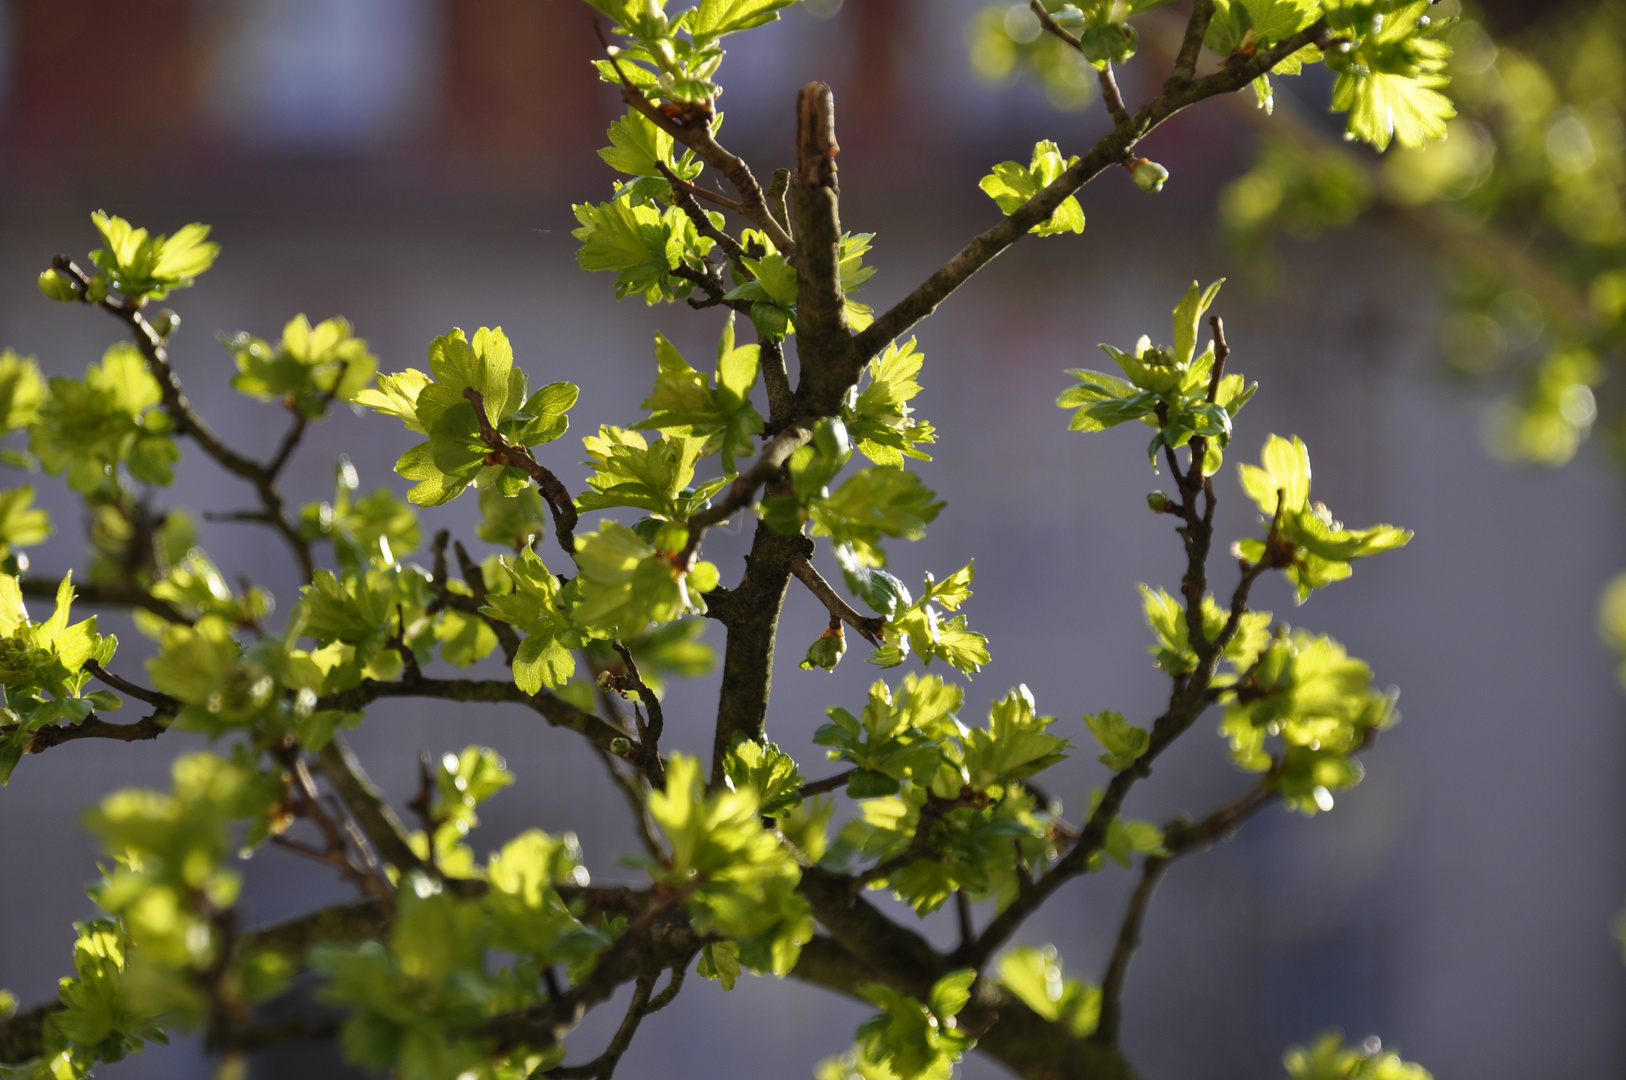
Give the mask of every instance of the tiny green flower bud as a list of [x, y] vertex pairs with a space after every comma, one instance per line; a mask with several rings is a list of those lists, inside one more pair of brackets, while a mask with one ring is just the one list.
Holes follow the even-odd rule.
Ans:
[[1151, 193], [1159, 192], [1170, 175], [1167, 169], [1158, 163], [1143, 159], [1134, 166], [1132, 173], [1135, 183], [1144, 191]]
[[173, 334], [180, 324], [180, 316], [170, 309], [164, 308], [149, 320], [150, 324], [159, 337], [166, 339]]
[[38, 284], [43, 295], [49, 299], [59, 302], [73, 302], [79, 298], [77, 290], [69, 277], [53, 268], [46, 270], [39, 275]]
[[810, 647], [805, 659], [801, 662], [800, 667], [805, 670], [820, 668], [833, 671], [846, 651], [846, 643], [842, 627], [837, 623], [825, 631]]
[[1173, 502], [1166, 493], [1160, 490], [1147, 494], [1147, 503], [1152, 512], [1160, 514], [1168, 512]]
[[101, 272], [90, 277], [86, 291], [86, 299], [94, 304], [105, 300], [109, 289], [109, 282], [107, 276]]
[[631, 747], [630, 741], [623, 737], [616, 737], [611, 740], [610, 747], [610, 752], [621, 757], [625, 757], [630, 753]]

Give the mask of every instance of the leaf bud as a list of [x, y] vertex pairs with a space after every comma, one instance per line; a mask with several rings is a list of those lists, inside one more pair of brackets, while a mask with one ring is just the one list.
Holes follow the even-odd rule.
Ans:
[[43, 295], [49, 299], [59, 302], [72, 302], [79, 299], [78, 291], [69, 277], [55, 268], [45, 270], [39, 275], [38, 284]]
[[109, 287], [109, 281], [106, 274], [98, 273], [90, 277], [86, 290], [86, 298], [89, 302], [99, 303], [107, 298]]
[[1164, 166], [1146, 159], [1142, 159], [1132, 167], [1132, 175], [1135, 182], [1142, 190], [1151, 193], [1160, 192], [1170, 174]]
[[172, 309], [164, 308], [149, 320], [154, 331], [161, 339], [166, 339], [173, 334], [180, 324], [180, 317]]
[[612, 754], [621, 757], [625, 757], [630, 753], [631, 747], [629, 740], [623, 737], [616, 737], [611, 740], [609, 749]]
[[1160, 514], [1169, 512], [1172, 505], [1172, 499], [1163, 491], [1159, 490], [1148, 494], [1146, 498], [1147, 504], [1153, 513]]

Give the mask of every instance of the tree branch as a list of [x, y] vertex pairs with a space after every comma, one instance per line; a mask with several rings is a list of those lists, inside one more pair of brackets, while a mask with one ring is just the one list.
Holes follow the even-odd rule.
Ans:
[[641, 113], [678, 142], [693, 150], [700, 159], [723, 174], [741, 195], [736, 209], [767, 234], [782, 254], [792, 258], [796, 244], [770, 212], [762, 190], [745, 162], [719, 145], [712, 134], [710, 115], [694, 114], [685, 123], [669, 116], [650, 101], [626, 76], [601, 30], [595, 22], [599, 39], [623, 84], [621, 95], [626, 104]]
[[845, 314], [845, 298], [839, 272], [841, 235], [838, 172], [835, 159], [840, 150], [835, 136], [833, 96], [827, 84], [813, 81], [799, 92], [797, 109], [797, 166], [791, 178], [791, 211], [799, 242], [797, 267], [798, 283], [796, 330], [802, 379], [795, 398], [800, 412], [816, 416], [837, 415], [845, 390], [856, 381], [863, 362], [856, 357]]
[[[126, 323], [160, 389], [162, 405], [178, 433], [192, 438], [206, 454], [222, 467], [254, 485], [265, 510], [265, 519], [283, 538], [298, 563], [303, 580], [308, 583], [315, 574], [310, 546], [285, 515], [282, 497], [275, 488], [276, 471], [227, 447], [194, 411], [168, 361], [165, 338], [156, 331], [141, 312], [142, 305], [125, 298], [110, 295], [94, 303]], [[52, 266], [70, 280], [82, 301], [88, 302], [89, 277], [66, 256], [54, 256]], [[279, 469], [287, 455], [280, 455], [275, 468]]]
[[769, 410], [765, 431], [769, 436], [777, 435], [790, 416], [794, 393], [790, 383], [781, 340], [760, 339], [760, 364]]
[[636, 978], [634, 993], [622, 1023], [604, 1052], [591, 1062], [577, 1066], [560, 1066], [545, 1075], [566, 1080], [570, 1078], [592, 1078], [606, 1080], [612, 1076], [618, 1062], [629, 1046], [643, 1017], [653, 1010], [648, 1006], [657, 975], [647, 975]]
[[[973, 239], [962, 251], [857, 336], [856, 351], [861, 361], [866, 361], [929, 314], [957, 288], [1035, 226], [1049, 219], [1063, 201], [1109, 166], [1124, 160], [1139, 140], [1181, 109], [1216, 94], [1233, 92], [1251, 83], [1259, 74], [1266, 73], [1289, 54], [1328, 36], [1324, 19], [1250, 58], [1194, 81], [1170, 79], [1158, 96], [1101, 140], [1073, 166], [993, 228]], [[1212, 9], [1212, 0], [1199, 0], [1188, 30], [1192, 66]], [[1184, 50], [1176, 64], [1177, 73], [1185, 54]]]
[[857, 769], [849, 769], [835, 775], [820, 780], [807, 783], [800, 790], [801, 796], [805, 799], [821, 794], [831, 792], [846, 785]]
[[[472, 608], [472, 614], [478, 617], [492, 630], [500, 645], [506, 662], [512, 665], [521, 643], [518, 634], [513, 626], [482, 611], [487, 593], [483, 572], [481, 568], [470, 556], [461, 541], [455, 541], [454, 550], [463, 578], [473, 595], [457, 599], [471, 601], [468, 605], [453, 605], [448, 598], [447, 606], [456, 606], [461, 610], [467, 611]], [[447, 531], [443, 530], [436, 536], [436, 542], [440, 544]], [[447, 598], [457, 596], [447, 591]]]
[[369, 778], [358, 760], [340, 736], [336, 733], [318, 755], [319, 766], [363, 831], [385, 860], [404, 874], [413, 870], [434, 874], [434, 868], [426, 864], [411, 847], [406, 829], [384, 795]]
[[529, 696], [510, 680], [441, 679], [421, 677], [414, 680], [381, 681], [366, 679], [357, 687], [318, 698], [315, 708], [357, 712], [380, 698], [417, 697], [469, 702], [512, 703], [523, 705], [538, 713], [552, 726], [567, 728], [585, 736], [596, 745], [608, 751], [614, 739], [626, 737], [621, 731], [597, 715], [585, 711], [545, 690]]
[[[74, 587], [74, 602], [97, 606], [140, 608], [172, 623], [190, 625], [194, 621], [171, 602], [152, 596], [150, 592], [133, 585], [88, 583], [82, 584], [75, 582]], [[60, 583], [46, 579], [27, 577], [18, 580], [23, 596], [38, 599], [54, 599]]]
[[664, 729], [664, 716], [661, 703], [653, 691], [644, 683], [632, 653], [620, 640], [613, 640], [612, 646], [621, 658], [626, 671], [624, 676], [605, 676], [620, 683], [615, 688], [623, 692], [627, 690], [636, 691], [649, 713], [649, 722], [646, 728], [640, 717], [638, 722], [640, 735], [639, 752], [639, 763], [652, 787], [663, 788], [665, 784], [665, 770], [659, 751], [659, 741]]
[[[109, 723], [93, 710], [84, 722], [72, 725], [53, 724], [37, 729], [30, 733], [29, 753], [40, 753], [55, 746], [83, 739], [104, 739], [125, 742], [143, 741], [156, 738], [168, 729], [171, 713], [159, 711], [151, 714], [139, 721], [122, 724]], [[16, 725], [0, 726], [0, 736], [15, 730]]]
[[[694, 192], [701, 190], [681, 180], [664, 162], [656, 161], [657, 168], [670, 185], [674, 201], [695, 226], [698, 232], [714, 241], [733, 265], [739, 280], [752, 277], [744, 262], [747, 254], [735, 238], [715, 226], [711, 220], [694, 199]], [[740, 303], [744, 310], [749, 311], [749, 302], [725, 302], [731, 306]]]
[[727, 630], [722, 679], [714, 737], [710, 783], [714, 789], [724, 782], [723, 761], [737, 734], [758, 740], [764, 735], [767, 706], [772, 684], [772, 667], [779, 617], [791, 575], [791, 561], [798, 556], [806, 557], [813, 549], [812, 541], [803, 535], [787, 536], [777, 532], [764, 523], [758, 522], [743, 578], [734, 589], [719, 589], [708, 595], [708, 615], [723, 623]]
[[576, 552], [573, 531], [579, 519], [573, 500], [564, 486], [552, 472], [537, 462], [528, 448], [511, 446], [492, 425], [481, 392], [468, 386], [463, 392], [474, 407], [484, 443], [491, 448], [493, 462], [520, 469], [536, 481], [555, 523], [556, 538], [562, 550], [574, 560]]
[[[1104, 62], [1097, 70], [1098, 79], [1102, 92], [1104, 103], [1115, 125], [1127, 124], [1130, 118], [1127, 112], [1113, 74], [1110, 62]], [[1030, 8], [1038, 18], [1042, 28], [1083, 54], [1084, 50], [1080, 40], [1057, 23], [1040, 0], [1030, 0]]]
[[1169, 860], [1161, 857], [1147, 857], [1144, 861], [1140, 879], [1133, 893], [1122, 923], [1112, 956], [1102, 982], [1101, 1010], [1094, 1039], [1108, 1045], [1116, 1045], [1122, 1014], [1122, 994], [1132, 955], [1141, 943], [1141, 931], [1152, 896]]
[[798, 556], [791, 561], [790, 568], [792, 574], [805, 585], [826, 608], [832, 618], [853, 626], [865, 639], [878, 648], [883, 644], [878, 636], [888, 620], [883, 616], [866, 617], [860, 614], [845, 601], [822, 576], [806, 557]]

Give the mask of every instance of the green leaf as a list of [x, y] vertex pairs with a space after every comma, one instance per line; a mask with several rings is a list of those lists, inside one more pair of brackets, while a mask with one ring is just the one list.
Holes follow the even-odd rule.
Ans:
[[691, 160], [692, 154], [686, 154], [682, 163], [673, 159], [674, 139], [637, 110], [629, 107], [625, 116], [612, 122], [607, 134], [613, 146], [599, 150], [600, 157], [613, 168], [629, 175], [664, 179], [657, 165], [663, 163], [682, 179], [691, 181], [703, 170], [703, 164]]
[[702, 46], [724, 35], [749, 29], [777, 20], [779, 11], [791, 5], [796, 0], [702, 0], [691, 17], [688, 26], [695, 45]]
[[147, 230], [134, 228], [124, 219], [98, 211], [90, 216], [108, 247], [91, 252], [91, 260], [107, 274], [116, 288], [131, 300], [163, 299], [171, 289], [187, 287], [193, 284], [196, 277], [210, 268], [219, 251], [219, 245], [206, 241], [210, 227], [196, 223], [187, 225], [171, 236], [149, 236]]
[[[851, 548], [859, 562], [869, 566], [885, 566], [886, 555], [879, 545], [883, 536], [916, 540], [924, 536], [924, 526], [936, 518], [945, 503], [935, 499], [935, 493], [924, 486], [916, 475], [891, 466], [874, 466], [854, 474], [834, 492], [824, 496], [814, 495], [805, 501], [814, 536], [826, 536]], [[790, 466], [799, 498], [822, 488], [817, 476], [796, 476], [803, 461], [794, 459]], [[769, 518], [769, 525], [787, 532], [800, 522]]]
[[801, 789], [804, 780], [795, 761], [771, 742], [752, 741], [740, 733], [724, 758], [724, 770], [734, 790], [752, 789], [756, 795], [761, 814], [766, 817], [784, 817], [802, 803]]
[[[917, 999], [890, 987], [872, 983], [858, 987], [858, 992], [882, 1010], [859, 1026], [857, 1035], [862, 1053], [866, 1061], [880, 1064], [900, 1080], [949, 1080], [954, 1065], [974, 1043], [954, 1026], [952, 1016], [939, 1016]], [[968, 987], [976, 972], [957, 971], [951, 973], [934, 985], [931, 998], [945, 1002], [964, 1004], [962, 984]]]
[[551, 574], [532, 548], [526, 547], [516, 558], [499, 558], [499, 565], [511, 584], [511, 592], [488, 594], [482, 613], [511, 624], [526, 634], [512, 665], [516, 685], [529, 694], [535, 694], [544, 686], [556, 688], [569, 681], [575, 672], [575, 662], [570, 650], [581, 645], [581, 635], [573, 627], [570, 614], [566, 609], [558, 579]]
[[[1359, 763], [1351, 757], [1372, 735], [1398, 722], [1393, 695], [1373, 689], [1370, 667], [1349, 656], [1338, 642], [1300, 630], [1274, 639], [1242, 681], [1236, 683], [1221, 700], [1228, 705], [1221, 730], [1229, 738], [1235, 764], [1248, 771], [1276, 770], [1270, 785], [1281, 793], [1286, 804], [1307, 814], [1332, 808], [1332, 793], [1356, 785], [1363, 775]], [[1267, 751], [1267, 740], [1278, 739], [1284, 749], [1276, 758]]]
[[1074, 1037], [1085, 1038], [1094, 1033], [1098, 1024], [1101, 1000], [1100, 988], [1075, 978], [1064, 978], [1061, 961], [1054, 947], [1048, 945], [1041, 949], [1025, 946], [1013, 947], [1001, 957], [997, 966], [999, 981], [1043, 1019], [1063, 1024]]
[[963, 702], [964, 690], [935, 676], [906, 675], [895, 697], [883, 681], [874, 682], [860, 720], [838, 706], [827, 711], [830, 722], [820, 726], [813, 736], [815, 744], [831, 747], [830, 757], [853, 764], [857, 770], [847, 786], [850, 797], [862, 798], [895, 793], [901, 780], [930, 778], [941, 763], [943, 740], [960, 732], [955, 712]]
[[30, 447], [47, 473], [65, 473], [69, 487], [83, 495], [99, 491], [112, 482], [118, 465], [123, 463], [135, 479], [163, 486], [173, 481], [171, 466], [180, 456], [170, 435], [171, 427], [168, 415], [156, 407], [162, 398], [157, 381], [147, 370], [145, 359], [133, 344], [117, 343], [107, 350], [100, 364], [90, 365], [82, 382], [60, 377], [53, 378], [36, 423], [30, 428]]
[[1091, 732], [1105, 751], [1100, 757], [1100, 761], [1113, 771], [1118, 772], [1128, 768], [1146, 752], [1151, 737], [1145, 729], [1128, 723], [1120, 713], [1106, 711], [1099, 713], [1086, 715], [1084, 719]]
[[41, 407], [46, 398], [46, 384], [35, 361], [30, 357], [20, 357], [9, 349], [0, 350], [0, 432], [8, 432], [30, 426], [38, 419]]
[[1046, 729], [1056, 718], [1037, 715], [1034, 699], [1025, 685], [1020, 685], [990, 707], [988, 729], [973, 729], [962, 736], [964, 770], [969, 784], [980, 790], [1029, 778], [1064, 759], [1071, 745], [1068, 740], [1047, 734]]
[[657, 333], [655, 350], [659, 368], [653, 392], [641, 405], [652, 413], [635, 426], [702, 440], [701, 455], [721, 452], [724, 469], [731, 474], [737, 471], [736, 456], [749, 456], [754, 453], [753, 437], [763, 431], [764, 421], [748, 400], [759, 366], [759, 345], [732, 346], [732, 313], [723, 339], [731, 344], [725, 350], [720, 345], [715, 384], [693, 369], [665, 337]]
[[1177, 366], [1184, 368], [1190, 365], [1195, 354], [1195, 348], [1202, 316], [1211, 305], [1225, 279], [1221, 278], [1202, 290], [1195, 280], [1185, 296], [1174, 310], [1173, 326], [1174, 338], [1174, 358]]
[[974, 969], [966, 968], [953, 971], [937, 980], [932, 986], [927, 1004], [932, 1013], [943, 1023], [952, 1020], [969, 1002], [971, 985], [976, 981], [977, 973]]
[[692, 284], [671, 273], [681, 265], [698, 266], [714, 242], [700, 235], [683, 211], [674, 206], [662, 211], [647, 205], [632, 205], [628, 199], [618, 198], [605, 204], [580, 204], [573, 208], [580, 226], [571, 234], [583, 243], [576, 257], [585, 270], [616, 272], [616, 296], [643, 295], [648, 304], [685, 298], [692, 290]]
[[718, 577], [715, 565], [701, 561], [685, 575], [672, 564], [670, 551], [659, 551], [625, 526], [606, 519], [600, 525], [600, 532], [577, 536], [577, 563], [580, 570], [580, 602], [571, 615], [578, 625], [629, 636], [642, 632], [650, 623], [666, 623], [692, 611], [704, 611], [704, 604], [698, 595], [715, 587]]
[[549, 510], [536, 487], [527, 487], [514, 497], [505, 497], [493, 487], [481, 492], [479, 504], [483, 519], [475, 531], [480, 539], [518, 551], [530, 545], [536, 538], [546, 536], [550, 525]]
[[737, 949], [731, 941], [705, 945], [695, 971], [702, 977], [720, 982], [724, 991], [731, 991], [734, 987], [741, 971]]
[[586, 479], [589, 490], [575, 501], [582, 511], [625, 506], [639, 508], [662, 520], [683, 521], [709, 503], [709, 496], [728, 483], [727, 477], [694, 489], [690, 488], [705, 440], [667, 433], [651, 445], [638, 432], [607, 426], [582, 440], [597, 471]]
[[887, 645], [870, 656], [870, 662], [883, 667], [898, 666], [910, 652], [918, 653], [927, 665], [934, 658], [941, 658], [970, 676], [990, 660], [986, 637], [968, 630], [965, 615], [944, 622], [936, 605], [954, 610], [971, 595], [970, 585], [974, 572], [974, 561], [939, 584], [927, 573], [922, 597], [898, 612], [883, 629], [882, 636]]
[[1446, 67], [1452, 48], [1438, 36], [1451, 21], [1425, 19], [1431, 6], [1424, 0], [1411, 3], [1386, 6], [1381, 14], [1370, 5], [1350, 3], [1329, 4], [1327, 14], [1333, 31], [1357, 40], [1350, 51], [1328, 53], [1327, 62], [1339, 74], [1332, 93], [1332, 110], [1348, 111], [1347, 132], [1382, 151], [1394, 140], [1409, 148], [1421, 148], [1428, 140], [1446, 137], [1446, 121], [1457, 114], [1451, 101], [1442, 91], [1449, 82]]
[[392, 375], [380, 375], [377, 380], [377, 386], [360, 391], [355, 398], [356, 403], [397, 418], [403, 422], [409, 430], [427, 433], [417, 418], [417, 398], [422, 389], [432, 381], [428, 375], [414, 368]]
[[1431, 1074], [1420, 1065], [1404, 1061], [1395, 1052], [1382, 1049], [1377, 1039], [1369, 1040], [1366, 1046], [1344, 1048], [1341, 1033], [1330, 1031], [1323, 1034], [1309, 1047], [1292, 1047], [1282, 1058], [1290, 1080], [1432, 1080]]
[[1238, 466], [1239, 479], [1245, 492], [1254, 500], [1263, 514], [1274, 515], [1279, 501], [1284, 515], [1304, 509], [1308, 500], [1311, 482], [1311, 470], [1306, 445], [1295, 435], [1290, 442], [1272, 434], [1267, 440], [1263, 449], [1260, 467], [1243, 464]]
[[262, 401], [289, 400], [306, 417], [318, 418], [325, 414], [330, 399], [354, 401], [372, 381], [377, 369], [377, 357], [368, 352], [366, 340], [354, 337], [349, 323], [341, 318], [331, 318], [313, 327], [302, 313], [286, 324], [280, 344], [274, 348], [266, 341], [241, 332], [229, 341], [239, 373], [233, 380], [233, 387]]
[[918, 444], [936, 442], [932, 425], [910, 419], [914, 411], [907, 403], [922, 391], [918, 376], [924, 360], [912, 337], [900, 346], [897, 342], [890, 343], [881, 355], [870, 361], [866, 368], [868, 379], [862, 390], [852, 389], [843, 405], [842, 417], [855, 448], [877, 465], [903, 466], [905, 456], [930, 461], [929, 455], [916, 448]]
[[463, 391], [471, 388], [482, 396], [487, 416], [494, 425], [517, 409], [526, 396], [524, 374], [514, 368], [512, 347], [502, 329], [480, 327], [470, 342], [461, 329], [455, 328], [449, 333], [436, 338], [430, 345], [428, 358], [435, 381], [434, 399], [420, 392], [417, 404], [419, 421], [429, 430], [451, 406], [464, 400]]
[[696, 758], [674, 753], [667, 768], [665, 789], [649, 795], [649, 814], [671, 847], [668, 859], [647, 865], [653, 881], [688, 892], [685, 905], [697, 930], [738, 941], [742, 963], [783, 977], [794, 964], [802, 946], [815, 931], [807, 901], [794, 891], [801, 872], [790, 849], [760, 825], [762, 807], [754, 786], [708, 794]]
[[[1310, 467], [1306, 446], [1295, 436], [1291, 443], [1272, 434], [1265, 445], [1261, 467], [1239, 465], [1239, 477], [1244, 488], [1265, 513], [1267, 522], [1273, 521], [1279, 492], [1282, 509], [1276, 540], [1291, 549], [1285, 564], [1278, 563], [1296, 588], [1298, 602], [1302, 603], [1314, 589], [1351, 576], [1353, 561], [1404, 546], [1414, 534], [1392, 525], [1379, 525], [1357, 530], [1346, 529], [1322, 503], [1309, 503]], [[1240, 556], [1256, 563], [1268, 555], [1264, 540], [1244, 540], [1234, 547]]]
[[[1064, 160], [1054, 142], [1042, 141], [1035, 145], [1030, 165], [1025, 167], [1016, 162], [1008, 161], [993, 167], [993, 172], [980, 181], [980, 186], [1007, 216], [1036, 196], [1079, 160], [1076, 156]], [[1081, 233], [1085, 226], [1085, 217], [1075, 196], [1069, 195], [1046, 221], [1032, 227], [1029, 231], [1035, 235], [1046, 236], [1069, 232]]]
[[490, 856], [485, 875], [490, 887], [482, 904], [491, 919], [493, 947], [534, 958], [539, 965], [559, 962], [578, 963], [606, 944], [602, 934], [590, 930], [574, 917], [555, 889], [556, 884], [578, 885], [585, 880], [579, 845], [571, 833], [556, 837], [532, 828], [514, 838]]
[[0, 492], [0, 558], [10, 557], [17, 548], [36, 545], [44, 541], [52, 531], [46, 510], [32, 507], [33, 489], [29, 485]]

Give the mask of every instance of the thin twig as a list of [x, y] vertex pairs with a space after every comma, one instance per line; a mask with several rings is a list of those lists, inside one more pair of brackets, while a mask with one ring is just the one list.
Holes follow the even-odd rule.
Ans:
[[883, 643], [879, 636], [888, 621], [884, 616], [867, 617], [860, 614], [845, 601], [822, 576], [806, 557], [798, 556], [790, 562], [791, 573], [808, 588], [825, 607], [833, 620], [838, 620], [854, 627], [865, 639], [878, 648], [882, 647]]
[[664, 715], [659, 699], [643, 680], [631, 651], [620, 640], [614, 640], [611, 645], [623, 661], [625, 674], [604, 676], [619, 693], [636, 692], [649, 712], [650, 719], [647, 728], [635, 706], [634, 712], [637, 719], [640, 738], [636, 758], [652, 787], [661, 789], [665, 784], [665, 768], [659, 753], [659, 743], [664, 727]]
[[[1110, 62], [1103, 62], [1097, 70], [1098, 79], [1102, 92], [1103, 100], [1115, 126], [1129, 123], [1130, 119], [1114, 77]], [[1085, 53], [1081, 40], [1058, 24], [1040, 0], [1030, 0], [1030, 7], [1039, 20], [1042, 28], [1084, 55]]]
[[779, 433], [783, 424], [789, 418], [793, 402], [794, 392], [790, 384], [782, 342], [778, 340], [762, 338], [759, 352], [761, 371], [769, 409], [769, 414], [763, 433], [770, 437]]
[[756, 463], [729, 486], [727, 496], [707, 509], [700, 511], [688, 518], [685, 524], [689, 531], [689, 539], [684, 549], [673, 557], [674, 565], [685, 570], [691, 568], [698, 554], [705, 531], [753, 503], [758, 489], [780, 475], [786, 461], [794, 450], [811, 440], [813, 428], [813, 417], [791, 423], [764, 446]]
[[793, 256], [795, 244], [789, 234], [772, 216], [760, 187], [746, 163], [719, 145], [713, 136], [709, 116], [696, 116], [690, 123], [681, 123], [658, 108], [629, 80], [596, 22], [595, 30], [623, 85], [621, 93], [624, 102], [643, 115], [718, 171], [733, 185], [740, 195], [738, 211], [758, 226], [787, 258]]
[[[74, 602], [95, 606], [133, 607], [145, 610], [171, 623], [190, 625], [195, 622], [178, 607], [170, 602], [153, 596], [147, 590], [134, 585], [102, 584], [92, 582], [84, 583], [74, 582]], [[25, 577], [19, 580], [20, 589], [25, 597], [40, 599], [55, 599], [60, 583], [46, 579]]]
[[1224, 335], [1223, 320], [1217, 315], [1213, 315], [1208, 319], [1213, 335], [1215, 354], [1206, 401], [1212, 404], [1216, 402], [1220, 384], [1223, 378], [1225, 366], [1230, 350]]
[[482, 394], [471, 386], [464, 389], [464, 395], [473, 405], [484, 443], [491, 448], [493, 463], [518, 468], [536, 481], [553, 517], [557, 539], [561, 548], [574, 560], [576, 552], [574, 531], [578, 517], [573, 501], [567, 490], [554, 474], [536, 461], [528, 448], [511, 446], [493, 426], [487, 412]]
[[[857, 336], [857, 354], [866, 361], [931, 313], [946, 298], [1034, 226], [1048, 220], [1063, 201], [1105, 169], [1124, 160], [1136, 142], [1174, 114], [1207, 97], [1237, 91], [1293, 53], [1328, 36], [1327, 24], [1323, 19], [1246, 60], [1197, 79], [1190, 78], [1190, 66], [1182, 79], [1172, 75], [1160, 94], [1131, 117], [1128, 124], [1117, 127], [1050, 184], [998, 224], [971, 241], [957, 255]], [[1212, 0], [1198, 0], [1186, 41], [1193, 66], [1212, 8]], [[1187, 56], [1184, 44], [1175, 69], [1179, 73]]]
[[83, 666], [99, 680], [127, 695], [157, 708], [172, 712], [179, 708], [180, 702], [172, 696], [140, 686], [106, 670], [96, 660], [86, 660]]
[[976, 937], [971, 902], [963, 889], [956, 889], [954, 893], [957, 922], [960, 935], [960, 943], [959, 947], [962, 951], [972, 946]]
[[561, 1066], [550, 1071], [547, 1075], [565, 1080], [576, 1078], [593, 1078], [597, 1080], [606, 1080], [611, 1077], [618, 1063], [633, 1039], [644, 1015], [649, 1011], [648, 1004], [656, 979], [655, 974], [637, 978], [632, 999], [621, 1024], [605, 1051], [598, 1057], [587, 1063], [575, 1066]]
[[[193, 409], [168, 361], [166, 343], [142, 313], [141, 304], [124, 297], [111, 295], [93, 303], [125, 322], [159, 386], [162, 406], [179, 434], [191, 437], [218, 465], [254, 485], [264, 507], [265, 519], [283, 538], [298, 563], [303, 581], [308, 583], [315, 573], [310, 546], [286, 515], [282, 497], [275, 487], [276, 471], [225, 446]], [[89, 276], [68, 258], [58, 254], [51, 265], [70, 280], [82, 301], [89, 302]]]
[[384, 795], [371, 780], [341, 737], [336, 734], [318, 756], [319, 766], [363, 831], [384, 858], [404, 874], [414, 870], [433, 874], [433, 868], [424, 862], [411, 847], [406, 829]]
[[1122, 994], [1131, 959], [1141, 942], [1141, 931], [1152, 896], [1169, 860], [1164, 857], [1148, 857], [1144, 860], [1141, 877], [1133, 893], [1121, 926], [1114, 950], [1102, 981], [1100, 1014], [1093, 1040], [1109, 1045], [1116, 1045], [1122, 1013]]
[[714, 241], [723, 251], [734, 267], [738, 280], [751, 279], [753, 275], [744, 263], [746, 253], [735, 238], [715, 226], [709, 217], [695, 201], [693, 194], [697, 189], [680, 178], [663, 162], [656, 161], [657, 168], [671, 186], [674, 202], [689, 218], [700, 234]]
[[849, 769], [835, 775], [820, 780], [807, 783], [800, 790], [801, 796], [805, 799], [833, 791], [846, 785], [858, 769]]
[[512, 625], [484, 613], [479, 609], [485, 606], [487, 591], [483, 570], [471, 557], [460, 540], [454, 543], [454, 551], [465, 582], [470, 589], [476, 605], [475, 612], [494, 633], [503, 652], [506, 662], [513, 664], [520, 645], [518, 633]]
[[[83, 739], [105, 739], [124, 742], [144, 741], [156, 738], [167, 730], [173, 714], [165, 711], [155, 712], [139, 721], [123, 724], [109, 723], [93, 710], [84, 721], [73, 725], [55, 724], [36, 729], [30, 733], [29, 753], [39, 753], [58, 745]], [[0, 736], [8, 735], [17, 729], [17, 725], [0, 725]]]

